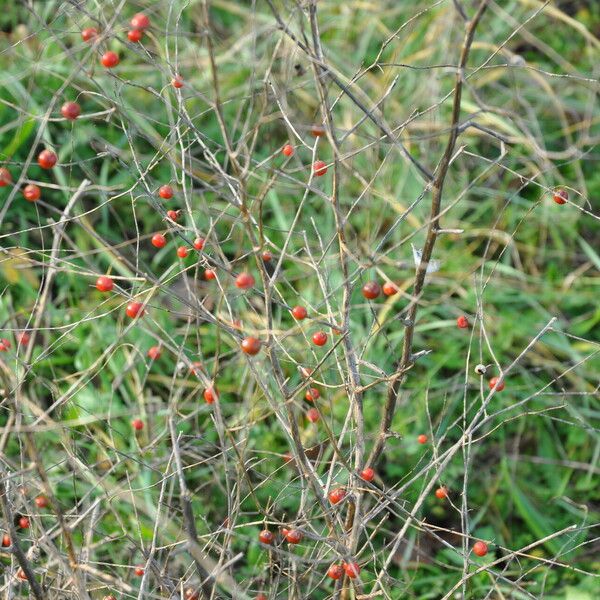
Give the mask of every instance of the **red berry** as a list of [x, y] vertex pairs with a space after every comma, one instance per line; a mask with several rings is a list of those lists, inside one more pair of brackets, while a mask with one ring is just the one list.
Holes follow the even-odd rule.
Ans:
[[305, 400], [312, 402], [316, 400], [320, 397], [320, 393], [318, 389], [313, 387], [307, 389], [305, 396]]
[[266, 594], [260, 593], [255, 597], [255, 600], [268, 600], [268, 598]]
[[41, 189], [36, 185], [32, 184], [28, 184], [23, 190], [23, 195], [26, 200], [30, 202], [34, 202], [40, 199], [41, 195]]
[[304, 367], [300, 367], [300, 371], [301, 375], [305, 378], [310, 378], [313, 372], [313, 369], [306, 367], [302, 366]]
[[315, 408], [311, 408], [307, 411], [306, 415], [309, 421], [313, 423], [315, 423], [319, 421], [320, 420], [320, 416], [319, 411]]
[[57, 156], [52, 150], [44, 149], [38, 156], [38, 162], [39, 166], [45, 169], [51, 169], [56, 164], [57, 160]]
[[218, 401], [218, 395], [216, 389], [213, 387], [209, 387], [204, 390], [203, 395], [204, 399], [207, 404], [213, 404], [217, 399]]
[[167, 217], [172, 220], [176, 222], [181, 216], [181, 210], [175, 210], [171, 209], [167, 211]]
[[29, 333], [24, 331], [16, 334], [16, 340], [18, 345], [25, 346], [29, 344], [31, 337]]
[[28, 518], [24, 516], [23, 516], [19, 518], [18, 524], [21, 529], [28, 529], [30, 526], [30, 522]]
[[113, 68], [119, 64], [119, 56], [115, 52], [111, 51], [107, 51], [102, 55], [101, 60], [101, 64], [106, 68]]
[[255, 280], [253, 276], [246, 272], [244, 272], [239, 274], [236, 278], [235, 283], [236, 287], [241, 289], [246, 290], [254, 286]]
[[375, 281], [371, 281], [364, 284], [362, 289], [362, 293], [365, 298], [370, 300], [375, 299], [379, 296], [381, 292], [381, 288], [379, 284]]
[[428, 439], [427, 435], [423, 434], [420, 434], [417, 438], [417, 440], [419, 444], [423, 444], [427, 443]]
[[151, 242], [154, 247], [158, 248], [162, 248], [166, 245], [167, 241], [164, 235], [162, 234], [157, 233], [151, 238]]
[[103, 292], [111, 292], [114, 287], [114, 282], [110, 277], [106, 276], [100, 276], [96, 281], [96, 287], [98, 291]]
[[170, 199], [174, 196], [174, 192], [173, 188], [169, 185], [164, 185], [159, 188], [158, 193], [161, 198], [166, 199]]
[[144, 566], [142, 565], [137, 565], [135, 568], [134, 572], [136, 576], [140, 577], [144, 575]]
[[314, 333], [312, 337], [312, 340], [314, 344], [318, 346], [322, 346], [326, 344], [327, 340], [327, 335], [326, 333], [322, 331], [317, 331], [319, 332]]
[[188, 256], [189, 252], [188, 248], [185, 246], [179, 246], [177, 250], [177, 254], [179, 258], [185, 258]]
[[342, 566], [337, 564], [332, 564], [329, 568], [326, 575], [332, 579], [336, 580], [340, 579], [343, 575], [344, 574], [344, 570]]
[[311, 134], [315, 137], [319, 137], [324, 136], [326, 132], [324, 127], [320, 125], [313, 125], [310, 130]]
[[193, 245], [193, 246], [197, 251], [201, 251], [204, 247], [205, 241], [203, 238], [199, 237], [194, 240]]
[[367, 467], [361, 471], [360, 477], [365, 481], [370, 482], [374, 479], [375, 476], [375, 472], [373, 468], [369, 467]]
[[463, 315], [462, 315], [457, 318], [457, 327], [462, 329], [467, 328], [469, 327], [469, 323], [467, 317]]
[[2, 544], [1, 542], [2, 547], [9, 547], [11, 544], [11, 540], [9, 535], [8, 534], [4, 534], [2, 537]]
[[387, 281], [383, 284], [382, 289], [384, 295], [389, 296], [395, 295], [399, 290], [398, 286], [394, 283], [389, 281]]
[[288, 144], [285, 144], [282, 149], [282, 154], [283, 152], [284, 156], [289, 157], [293, 155], [294, 153], [294, 149], [292, 145]]
[[494, 377], [490, 379], [489, 384], [489, 388], [492, 389], [496, 388], [496, 391], [500, 392], [500, 391], [504, 390], [505, 386], [504, 380], [503, 380], [498, 377]]
[[11, 174], [9, 170], [3, 167], [1, 168], [0, 169], [0, 187], [4, 187], [8, 185], [12, 182], [12, 178]]
[[322, 176], [326, 174], [328, 169], [327, 165], [324, 161], [318, 160], [314, 162], [313, 166], [313, 170], [314, 176], [318, 177]]
[[258, 354], [261, 348], [261, 342], [259, 339], [250, 336], [243, 339], [241, 343], [241, 347], [244, 353], [252, 356]]
[[293, 317], [297, 320], [302, 320], [306, 318], [307, 316], [307, 311], [305, 307], [299, 305], [294, 307], [293, 306], [292, 312], [291, 310]]
[[488, 547], [486, 543], [482, 541], [477, 541], [473, 546], [473, 552], [478, 556], [482, 557], [486, 555], [488, 551]]
[[204, 272], [204, 279], [207, 280], [214, 280], [216, 277], [216, 273], [214, 270], [210, 269], [206, 269]]
[[264, 263], [265, 262], [269, 262], [272, 260], [273, 256], [271, 252], [269, 251], [264, 251], [261, 256]]
[[131, 318], [142, 317], [145, 313], [144, 306], [143, 308], [143, 303], [137, 301], [133, 301], [128, 304], [126, 308], [126, 312], [127, 316]]
[[130, 22], [131, 26], [135, 29], [147, 29], [150, 25], [150, 20], [148, 16], [143, 13], [136, 13], [132, 18]]
[[143, 36], [143, 30], [139, 29], [133, 29], [128, 31], [127, 36], [130, 41], [135, 43], [140, 42]]
[[201, 372], [202, 368], [202, 362], [200, 361], [194, 361], [190, 367], [189, 369], [189, 373], [194, 375], [198, 375]]
[[27, 576], [22, 568], [20, 568], [17, 570], [16, 577], [19, 579], [25, 581], [27, 580]]
[[[282, 457], [283, 460], [286, 465], [294, 460], [293, 457], [292, 453], [288, 452], [285, 452]], [[285, 533], [283, 533], [284, 530], [282, 529], [282, 533], [285, 537]]]
[[291, 544], [296, 544], [300, 543], [303, 538], [303, 534], [300, 531], [293, 529], [288, 531], [285, 535], [286, 541]]
[[148, 349], [147, 356], [152, 360], [158, 360], [160, 357], [162, 353], [161, 348], [160, 346], [153, 346]]
[[49, 503], [47, 497], [43, 495], [40, 495], [35, 498], [35, 503], [38, 508], [44, 508], [48, 507]]
[[274, 535], [271, 531], [264, 529], [266, 530], [262, 530], [259, 534], [259, 541], [264, 544], [272, 544], [274, 540]]
[[448, 489], [446, 486], [442, 486], [438, 488], [437, 488], [435, 492], [435, 496], [439, 499], [444, 499], [448, 497]]
[[553, 194], [553, 198], [554, 202], [560, 205], [562, 205], [566, 203], [569, 197], [568, 191], [562, 188], [558, 188], [560, 189], [555, 190]]
[[335, 505], [341, 502], [346, 496], [346, 492], [344, 488], [340, 487], [334, 489], [329, 492], [328, 497], [331, 503]]
[[96, 37], [97, 37], [98, 33], [97, 29], [93, 27], [89, 27], [81, 31], [81, 36], [84, 42], [88, 42], [92, 40]]
[[184, 85], [184, 81], [182, 76], [181, 75], [177, 75], [172, 78], [171, 83], [173, 87], [179, 89], [183, 87]]
[[79, 105], [75, 102], [67, 102], [62, 105], [61, 110], [61, 115], [68, 120], [74, 120], [79, 117], [81, 113], [81, 109]]
[[143, 429], [144, 425], [143, 421], [140, 419], [133, 419], [131, 423], [132, 426], [135, 430], [140, 431]]
[[354, 578], [358, 577], [360, 573], [360, 569], [359, 565], [355, 562], [350, 562], [352, 563], [344, 563], [344, 570], [346, 574], [349, 578]]
[[9, 340], [5, 338], [1, 338], [3, 339], [0, 339], [0, 352], [6, 352], [11, 346], [11, 344]]

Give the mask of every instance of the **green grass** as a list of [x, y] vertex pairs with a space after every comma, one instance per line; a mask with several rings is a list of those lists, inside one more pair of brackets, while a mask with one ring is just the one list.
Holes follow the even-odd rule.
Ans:
[[[314, 143], [309, 126], [322, 120], [318, 87], [310, 61], [276, 25], [267, 3], [209, 2], [221, 111], [229, 139], [245, 171], [241, 177], [227, 152], [217, 113], [201, 2], [127, 3], [106, 46], [119, 52], [122, 63], [110, 74], [99, 65], [99, 50], [80, 41], [81, 28], [112, 20], [117, 5], [36, 3], [36, 12], [8, 6], [0, 17], [0, 160], [13, 174], [42, 186], [42, 203], [29, 204], [13, 186], [0, 188], [0, 323], [13, 348], [0, 355], [0, 456], [12, 515], [31, 514], [32, 527], [18, 535], [23, 549], [39, 546], [39, 557], [30, 559], [48, 598], [77, 597], [68, 566], [68, 537], [89, 569], [85, 585], [91, 598], [137, 598], [141, 583], [130, 568], [153, 556], [142, 598], [167, 598], [200, 580], [188, 548], [169, 419], [173, 421], [198, 536], [196, 555], [206, 570], [231, 561], [218, 580], [222, 597], [311, 598], [341, 597], [325, 574], [330, 563], [341, 558], [332, 540], [349, 543], [343, 526], [348, 504], [332, 510], [333, 532], [305, 476], [282, 460], [291, 447], [285, 401], [269, 356], [276, 356], [288, 389], [299, 389], [288, 403], [321, 486], [346, 485], [356, 495], [365, 487], [353, 474], [357, 436], [343, 345], [325, 323], [341, 324], [344, 285], [332, 203], [333, 169], [307, 186]], [[478, 29], [468, 65], [460, 121], [477, 123], [499, 137], [470, 126], [460, 136], [444, 189], [441, 227], [456, 231], [439, 235], [434, 254], [442, 268], [429, 277], [419, 304], [413, 352], [425, 351], [403, 381], [385, 454], [376, 466], [377, 479], [362, 497], [363, 522], [354, 554], [361, 566], [362, 588], [345, 583], [349, 599], [372, 591], [378, 577], [387, 598], [442, 598], [457, 584], [457, 597], [589, 600], [598, 597], [598, 416], [600, 244], [597, 153], [600, 118], [596, 67], [600, 53], [600, 13], [595, 3], [515, 1], [490, 5]], [[359, 360], [367, 455], [376, 439], [390, 376], [401, 353], [405, 315], [415, 277], [411, 246], [423, 247], [432, 197], [418, 174], [348, 96], [327, 80], [335, 132], [341, 143], [339, 206], [345, 225], [352, 287], [349, 337]], [[382, 100], [379, 113], [417, 160], [433, 172], [445, 148], [463, 26], [452, 3], [326, 2], [317, 3], [321, 42], [328, 67], [371, 109]], [[232, 321], [240, 318], [243, 332], [266, 340], [268, 327], [254, 244], [268, 246], [274, 256], [269, 273], [287, 248], [271, 300], [273, 346], [250, 361], [241, 354]], [[520, 360], [486, 408], [487, 420], [438, 472], [436, 459], [458, 442], [486, 400], [489, 378], [508, 366], [554, 316], [557, 323]], [[280, 544], [270, 553], [255, 541], [264, 524], [300, 526], [306, 537], [298, 549]], [[47, 299], [40, 305], [58, 219], [84, 178], [90, 182], [64, 229]], [[331, 351], [315, 375], [322, 421], [310, 426], [299, 367], [318, 364]], [[141, 46], [123, 43], [127, 22], [138, 7], [147, 9], [154, 25]], [[292, 31], [312, 44], [309, 18], [292, 2], [273, 2]], [[359, 290], [367, 280], [397, 281], [400, 294], [368, 303]], [[14, 597], [30, 597], [29, 585], [15, 582], [15, 555], [0, 552], [0, 564]], [[490, 554], [465, 564], [462, 534], [489, 542]], [[204, 253], [179, 261], [174, 250], [199, 233], [208, 237]], [[242, 295], [227, 274], [248, 269], [257, 277], [257, 289]], [[148, 300], [148, 314], [132, 326], [123, 310], [130, 297]], [[60, 165], [48, 173], [34, 161], [44, 145], [57, 149]], [[15, 331], [31, 329], [41, 309], [34, 348], [16, 348]], [[60, 105], [69, 99], [80, 103], [84, 116], [73, 123], [60, 120]], [[32, 500], [43, 488], [40, 469], [52, 488], [52, 508], [39, 511]], [[115, 293], [101, 295], [92, 285], [105, 272], [115, 276]], [[394, 538], [419, 500], [424, 500], [393, 555]], [[432, 482], [450, 487], [451, 501], [441, 502], [425, 487]], [[155, 190], [170, 180], [176, 187], [176, 200], [158, 201]], [[305, 304], [312, 319], [296, 324], [286, 307]], [[226, 323], [218, 326], [188, 306], [190, 297]], [[320, 160], [334, 161], [332, 145], [323, 137], [314, 151]], [[168, 230], [169, 245], [158, 252], [149, 244], [152, 233]], [[202, 401], [207, 380], [218, 385], [219, 406]], [[162, 207], [183, 209], [179, 228], [165, 222]], [[571, 202], [559, 207], [550, 197], [557, 186], [568, 188]], [[309, 343], [317, 328], [331, 334], [324, 350]], [[218, 264], [219, 284], [201, 278], [208, 264]], [[180, 96], [168, 84], [176, 71], [186, 79]], [[157, 343], [164, 345], [161, 359], [149, 361], [146, 350]], [[288, 141], [297, 147], [287, 163], [278, 151]], [[203, 363], [203, 380], [188, 373], [192, 361]], [[134, 436], [129, 420], [140, 416], [146, 428]], [[456, 317], [468, 314], [471, 328], [457, 330]], [[57, 507], [71, 530], [68, 536], [58, 526]], [[479, 362], [489, 366], [484, 379], [472, 371]], [[425, 431], [433, 442], [422, 447], [415, 438]], [[236, 205], [241, 196], [247, 205], [247, 222]], [[296, 139], [278, 107], [301, 136]]]

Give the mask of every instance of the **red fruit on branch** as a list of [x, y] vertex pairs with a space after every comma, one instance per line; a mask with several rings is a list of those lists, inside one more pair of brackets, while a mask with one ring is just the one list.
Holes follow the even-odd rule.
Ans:
[[64, 118], [68, 120], [75, 120], [79, 117], [81, 113], [81, 109], [78, 103], [74, 102], [65, 102], [61, 108], [61, 113]]
[[200, 251], [204, 248], [205, 242], [204, 238], [199, 237], [195, 239], [193, 243], [193, 247], [198, 251]]
[[293, 529], [286, 531], [285, 537], [286, 541], [291, 544], [297, 544], [301, 542], [303, 538], [303, 535], [299, 530]]
[[332, 504], [338, 504], [343, 501], [346, 495], [346, 490], [342, 487], [336, 488], [330, 491], [328, 495], [329, 499]]
[[309, 387], [311, 388], [308, 388], [305, 394], [305, 399], [308, 401], [312, 402], [316, 400], [320, 397], [320, 393], [318, 389], [313, 387]]
[[164, 185], [159, 188], [158, 193], [161, 198], [166, 199], [170, 199], [174, 196], [174, 192], [173, 188], [169, 185]]
[[177, 75], [172, 78], [171, 83], [174, 88], [179, 89], [183, 87], [184, 85], [184, 81], [182, 76], [181, 75]]
[[469, 323], [467, 317], [463, 315], [462, 315], [457, 318], [457, 327], [462, 329], [467, 328], [469, 327]]
[[177, 254], [179, 258], [185, 258], [188, 256], [189, 252], [188, 248], [185, 246], [179, 246], [177, 250]]
[[423, 434], [420, 434], [417, 438], [417, 440], [419, 444], [423, 444], [427, 443], [428, 439], [427, 435]]
[[132, 420], [131, 424], [134, 430], [139, 431], [141, 431], [143, 429], [144, 425], [143, 421], [140, 419], [136, 419]]
[[143, 36], [143, 30], [139, 29], [133, 29], [128, 31], [127, 36], [130, 41], [136, 43], [140, 42]]
[[156, 233], [158, 234], [153, 235], [151, 239], [151, 243], [154, 247], [159, 248], [159, 249], [164, 247], [165, 246], [167, 242], [166, 237], [162, 234]]
[[379, 284], [375, 281], [371, 281], [364, 284], [362, 289], [362, 293], [365, 298], [370, 300], [375, 299], [379, 296], [381, 292], [381, 288]]
[[136, 13], [132, 18], [130, 22], [131, 27], [135, 29], [147, 29], [150, 25], [150, 20], [148, 16], [143, 13]]
[[314, 176], [318, 177], [323, 176], [327, 173], [328, 168], [326, 163], [324, 161], [318, 160], [314, 162], [313, 166], [313, 170]]
[[351, 562], [349, 563], [344, 563], [344, 570], [346, 574], [349, 578], [356, 578], [358, 577], [360, 573], [360, 569], [359, 565], [355, 562]]
[[133, 301], [128, 304], [126, 308], [126, 313], [128, 317], [132, 318], [141, 317], [145, 314], [145, 310], [142, 303], [137, 301]]
[[344, 573], [344, 569], [341, 565], [337, 564], [332, 564], [329, 568], [327, 572], [327, 576], [334, 580], [338, 580], [342, 577]]
[[242, 272], [236, 277], [235, 284], [239, 289], [247, 290], [253, 287], [255, 283], [254, 277], [250, 274], [246, 272]]
[[10, 172], [7, 168], [2, 167], [1, 169], [0, 167], [0, 187], [4, 187], [9, 185], [12, 181], [12, 176]]
[[307, 411], [306, 415], [309, 421], [313, 423], [315, 423], [319, 421], [320, 420], [320, 416], [319, 411], [315, 408], [311, 408]]
[[243, 339], [241, 343], [241, 347], [244, 353], [253, 356], [259, 353], [262, 345], [260, 340], [254, 337], [250, 336]]
[[560, 205], [561, 205], [565, 204], [568, 200], [569, 196], [568, 191], [562, 188], [558, 188], [560, 189], [555, 190], [553, 194], [553, 198], [554, 202]]
[[326, 333], [322, 331], [318, 331], [313, 334], [312, 339], [313, 343], [318, 346], [322, 346], [326, 344], [327, 340], [327, 335]]
[[96, 28], [92, 27], [89, 27], [82, 30], [81, 35], [82, 39], [84, 42], [88, 42], [94, 39], [98, 36], [98, 32]]
[[499, 392], [505, 389], [505, 384], [504, 380], [499, 377], [495, 376], [497, 377], [492, 377], [489, 382], [489, 388], [493, 390], [495, 388], [497, 389], [495, 390]]
[[212, 404], [218, 399], [218, 395], [216, 389], [217, 388], [211, 387], [204, 389], [203, 395], [204, 399], [207, 404]]
[[147, 356], [152, 360], [158, 360], [162, 354], [160, 346], [153, 346], [148, 349]]
[[107, 51], [102, 55], [101, 60], [101, 64], [106, 68], [113, 68], [119, 64], [119, 56], [115, 52], [111, 51]]
[[373, 468], [369, 467], [367, 467], [361, 471], [360, 477], [365, 481], [370, 482], [374, 479], [375, 476], [375, 472]]
[[56, 164], [57, 160], [57, 155], [51, 150], [46, 149], [41, 151], [38, 157], [38, 162], [39, 166], [45, 169], [51, 169]]
[[477, 541], [473, 546], [473, 551], [477, 556], [481, 557], [485, 556], [488, 552], [488, 547], [486, 543], [482, 541]]
[[397, 294], [399, 290], [398, 286], [394, 283], [389, 281], [387, 281], [383, 284], [382, 289], [383, 293], [387, 296], [391, 296]]
[[41, 190], [37, 185], [33, 184], [28, 184], [23, 190], [23, 195], [26, 200], [30, 202], [34, 202], [40, 199], [41, 195]]
[[293, 317], [297, 320], [302, 320], [306, 318], [307, 316], [307, 311], [305, 307], [301, 306], [297, 305], [299, 306], [294, 306], [291, 312], [292, 312]]
[[259, 541], [264, 544], [268, 544], [269, 545], [273, 543], [274, 539], [274, 535], [271, 531], [264, 529], [266, 530], [262, 530], [259, 534]]
[[294, 149], [292, 145], [288, 144], [287, 144], [283, 146], [282, 150], [282, 154], [287, 157], [291, 157], [294, 153]]
[[111, 292], [114, 287], [114, 282], [110, 277], [106, 276], [100, 276], [96, 281], [96, 288], [101, 292]]
[[448, 497], [449, 493], [448, 488], [445, 486], [441, 486], [435, 490], [435, 494], [436, 498], [440, 499], [444, 499]]

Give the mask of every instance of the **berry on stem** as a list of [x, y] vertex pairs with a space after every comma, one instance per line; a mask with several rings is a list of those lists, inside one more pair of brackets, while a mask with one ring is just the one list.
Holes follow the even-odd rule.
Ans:
[[136, 576], [140, 577], [144, 575], [144, 566], [142, 565], [137, 565], [135, 568], [134, 572]]
[[435, 492], [435, 496], [439, 499], [444, 499], [448, 497], [448, 489], [446, 486], [442, 486], [438, 488], [437, 488]]
[[293, 307], [292, 312], [291, 310], [293, 317], [297, 320], [302, 320], [306, 318], [307, 316], [307, 311], [305, 307], [298, 305]]
[[327, 165], [324, 161], [318, 160], [313, 163], [313, 172], [315, 177], [318, 177], [323, 176], [327, 173], [328, 167], [327, 169]]
[[311, 125], [311, 129], [310, 131], [313, 136], [318, 138], [324, 136], [326, 132], [324, 127], [320, 125]]
[[364, 481], [370, 482], [374, 479], [375, 475], [375, 472], [373, 468], [369, 467], [367, 467], [361, 471], [360, 476]]
[[171, 83], [174, 88], [179, 89], [183, 87], [184, 85], [184, 81], [182, 76], [180, 75], [176, 75], [172, 78]]
[[16, 341], [17, 345], [24, 346], [28, 345], [30, 341], [31, 337], [29, 333], [25, 331], [21, 331], [23, 332], [18, 332], [15, 336]]
[[30, 202], [34, 202], [40, 199], [41, 195], [41, 190], [37, 185], [33, 184], [28, 184], [23, 190], [23, 195], [26, 200]]
[[477, 541], [473, 546], [473, 551], [477, 556], [481, 557], [485, 556], [488, 552], [488, 547], [486, 543], [482, 541]]
[[35, 498], [35, 503], [37, 507], [43, 509], [43, 508], [47, 508], [49, 504], [49, 502], [47, 497], [43, 495], [40, 495]]
[[160, 357], [162, 353], [161, 348], [160, 346], [153, 346], [148, 349], [147, 356], [152, 360], [158, 360]]
[[82, 30], [81, 35], [82, 39], [84, 42], [88, 42], [96, 38], [98, 34], [98, 32], [96, 28], [92, 27], [89, 27]]
[[141, 431], [143, 429], [144, 425], [143, 421], [140, 419], [136, 419], [132, 420], [131, 424], [134, 430], [139, 431]]
[[269, 262], [272, 260], [273, 256], [271, 252], [267, 250], [262, 253], [261, 257], [264, 263], [265, 262]]
[[370, 282], [365, 283], [362, 289], [362, 293], [365, 298], [370, 300], [375, 299], [380, 295], [381, 291], [381, 287], [377, 282], [373, 281], [368, 281]]
[[244, 353], [253, 356], [259, 353], [262, 345], [260, 340], [254, 337], [250, 336], [243, 339], [241, 343], [241, 347]]
[[193, 246], [197, 251], [201, 251], [204, 247], [205, 242], [204, 238], [199, 237], [194, 240], [193, 245]]
[[327, 335], [326, 333], [322, 331], [318, 331], [313, 334], [312, 339], [313, 343], [318, 346], [322, 346], [326, 344], [327, 340]]
[[98, 277], [95, 284], [98, 291], [103, 292], [110, 292], [114, 288], [114, 284], [113, 280], [109, 277], [105, 275]]
[[340, 487], [334, 489], [329, 492], [328, 497], [331, 503], [335, 505], [341, 502], [345, 498], [346, 494], [345, 488]]
[[563, 188], [559, 188], [553, 192], [553, 198], [554, 202], [560, 205], [561, 205], [565, 204], [568, 200], [569, 196], [568, 191]]
[[285, 538], [288, 543], [293, 544], [297, 544], [301, 542], [303, 538], [303, 535], [299, 530], [293, 529], [289, 530], [285, 533]]
[[139, 29], [133, 29], [128, 31], [127, 36], [130, 41], [136, 43], [140, 42], [143, 36], [143, 30]]
[[147, 29], [150, 25], [150, 20], [148, 16], [143, 13], [136, 13], [132, 18], [130, 22], [131, 27], [135, 29]]
[[45, 169], [51, 169], [56, 164], [57, 160], [57, 155], [51, 150], [46, 149], [41, 151], [38, 157], [38, 162], [39, 166]]
[[207, 404], [212, 404], [218, 399], [218, 395], [215, 387], [209, 387], [204, 390], [203, 395], [204, 399]]
[[189, 252], [188, 248], [185, 246], [179, 246], [177, 250], [177, 254], [179, 258], [185, 258], [188, 256]]
[[242, 272], [236, 277], [235, 284], [239, 289], [247, 290], [253, 287], [255, 283], [254, 277], [250, 274], [246, 272]]
[[216, 272], [212, 269], [206, 269], [204, 272], [204, 279], [208, 281], [209, 280], [214, 280], [216, 277]]
[[344, 569], [341, 565], [337, 564], [332, 564], [329, 568], [327, 572], [327, 576], [334, 580], [338, 580], [342, 577], [344, 573]]
[[0, 352], [6, 352], [11, 346], [11, 344], [9, 340], [5, 338], [1, 338], [3, 339], [0, 339]]
[[344, 570], [346, 574], [349, 578], [357, 578], [359, 575], [361, 570], [359, 566], [356, 562], [352, 562], [348, 563], [344, 563]]
[[177, 210], [171, 209], [167, 211], [167, 217], [173, 221], [177, 221], [181, 216], [181, 210]]
[[271, 531], [264, 529], [266, 530], [262, 530], [259, 534], [259, 541], [264, 544], [268, 544], [269, 545], [273, 543], [274, 539], [274, 535]]
[[311, 408], [307, 411], [306, 415], [308, 419], [311, 423], [315, 423], [319, 421], [320, 420], [320, 416], [319, 412], [315, 407]]
[[389, 281], [387, 281], [383, 284], [382, 289], [383, 293], [387, 296], [391, 296], [397, 294], [399, 290], [398, 286], [394, 283]]
[[464, 329], [469, 327], [469, 323], [467, 317], [463, 315], [462, 315], [457, 318], [456, 324], [457, 323], [458, 328]]
[[419, 444], [423, 444], [427, 443], [428, 439], [427, 435], [423, 434], [420, 434], [417, 438], [417, 440]]
[[101, 64], [106, 68], [113, 68], [119, 64], [119, 56], [113, 51], [107, 51], [102, 55], [101, 60]]
[[164, 235], [159, 233], [156, 234], [151, 237], [151, 243], [154, 247], [158, 248], [162, 248], [166, 245], [167, 241]]
[[81, 113], [81, 109], [78, 103], [74, 102], [65, 102], [61, 108], [61, 113], [64, 118], [68, 120], [75, 120], [79, 117]]
[[505, 384], [504, 380], [499, 377], [495, 376], [490, 379], [489, 383], [489, 387], [492, 391], [495, 387], [497, 389], [495, 390], [499, 392], [505, 389]]
[[283, 146], [282, 150], [282, 154], [287, 157], [291, 157], [294, 153], [294, 149], [292, 145], [288, 144], [287, 144]]
[[2, 541], [1, 543], [2, 547], [9, 547], [11, 544], [11, 540], [9, 535], [8, 534], [4, 534], [2, 537]]
[[132, 318], [141, 317], [145, 314], [145, 310], [142, 303], [137, 301], [132, 301], [127, 305], [126, 309], [126, 313], [128, 317]]
[[158, 193], [161, 198], [166, 199], [170, 199], [173, 197], [174, 193], [172, 186], [168, 185], [164, 185], [159, 188]]
[[318, 389], [313, 387], [309, 387], [311, 388], [308, 388], [305, 394], [305, 399], [308, 401], [313, 402], [319, 398], [320, 397], [320, 393]]
[[30, 522], [28, 518], [24, 516], [23, 516], [19, 518], [18, 524], [21, 529], [28, 529], [30, 526]]
[[7, 168], [3, 167], [1, 168], [0, 169], [0, 187], [4, 187], [9, 185], [12, 181], [12, 176], [10, 172]]

